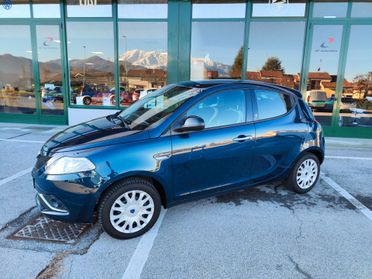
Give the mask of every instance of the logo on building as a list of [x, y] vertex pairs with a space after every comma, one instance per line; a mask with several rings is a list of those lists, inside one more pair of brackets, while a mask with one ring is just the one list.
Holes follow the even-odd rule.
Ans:
[[2, 5], [5, 10], [10, 10], [12, 7], [12, 1], [10, 0], [4, 0]]
[[333, 37], [329, 37], [328, 40], [325, 41], [321, 43], [320, 47], [323, 48], [328, 48], [334, 43], [335, 39]]
[[47, 47], [48, 46], [50, 46], [53, 41], [53, 37], [47, 37], [45, 41], [44, 40], [43, 45]]
[[82, 6], [96, 6], [97, 4], [97, 0], [79, 0], [79, 5]]
[[333, 37], [328, 37], [327, 39], [323, 40], [319, 46], [319, 48], [315, 49], [315, 52], [338, 52], [337, 47], [334, 46], [335, 38]]
[[289, 4], [289, 0], [269, 0], [269, 4]]
[[55, 39], [51, 36], [47, 36], [49, 37], [46, 37], [44, 41], [42, 43], [39, 48], [42, 49], [46, 49], [50, 50], [54, 49], [58, 49], [58, 45], [57, 47], [56, 43], [60, 43], [60, 41]]

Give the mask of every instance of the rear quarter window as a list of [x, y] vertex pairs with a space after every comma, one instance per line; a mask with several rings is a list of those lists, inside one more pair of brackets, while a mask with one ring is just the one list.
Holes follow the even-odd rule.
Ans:
[[292, 98], [288, 95], [283, 93], [267, 90], [258, 89], [254, 90], [255, 94], [256, 101], [257, 107], [257, 114], [258, 112], [257, 119], [259, 120], [273, 118], [285, 114], [292, 109], [293, 105]]

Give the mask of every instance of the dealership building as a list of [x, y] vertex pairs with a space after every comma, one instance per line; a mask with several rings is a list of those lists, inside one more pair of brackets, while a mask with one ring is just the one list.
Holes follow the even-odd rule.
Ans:
[[267, 82], [298, 89], [312, 108], [316, 117], [322, 124], [327, 136], [372, 137], [372, 1], [293, 1], [289, 0], [247, 1], [214, 1], [112, 0], [5, 0], [0, 2], [0, 122], [13, 122], [61, 125], [70, 125], [125, 109], [149, 89], [158, 89], [170, 83], [188, 80], [217, 79], [247, 79]]

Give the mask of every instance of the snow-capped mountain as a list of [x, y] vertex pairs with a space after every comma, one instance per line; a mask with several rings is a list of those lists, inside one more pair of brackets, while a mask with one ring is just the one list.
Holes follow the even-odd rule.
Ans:
[[[120, 61], [125, 61], [129, 64], [127, 68], [131, 68], [131, 66], [140, 67], [151, 69], [166, 69], [167, 65], [167, 53], [158, 51], [146, 51], [137, 49], [128, 51], [120, 55]], [[218, 71], [221, 76], [228, 76], [231, 66], [221, 63], [213, 61], [208, 55], [203, 58], [192, 58], [192, 65], [199, 65], [209, 70], [214, 70]]]
[[192, 58], [191, 61], [192, 67], [196, 68], [201, 66], [201, 67], [205, 68], [210, 71], [218, 71], [220, 77], [228, 77], [231, 67], [232, 66], [228, 65], [211, 60], [209, 56], [204, 57], [206, 58]]
[[120, 56], [120, 61], [125, 61], [130, 64], [134, 66], [138, 66], [150, 69], [165, 69], [167, 65], [167, 53], [163, 52], [155, 51], [146, 51], [135, 49], [137, 50], [132, 50], [126, 52]]

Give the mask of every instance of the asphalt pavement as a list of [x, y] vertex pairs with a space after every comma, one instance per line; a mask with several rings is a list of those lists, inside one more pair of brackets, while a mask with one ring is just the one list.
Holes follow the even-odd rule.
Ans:
[[49, 241], [16, 239], [11, 235], [39, 215], [35, 207], [34, 194], [30, 172], [38, 152], [44, 141], [64, 127], [0, 123], [0, 278], [293, 278], [372, 278], [372, 140], [362, 139], [326, 138], [326, 159], [322, 167], [321, 180], [312, 191], [304, 195], [293, 194], [280, 184], [264, 185], [215, 197], [194, 201], [164, 210], [162, 214], [163, 219], [149, 232], [142, 237], [129, 240], [115, 240], [102, 231], [96, 223], [88, 227], [74, 243], [58, 243]]

